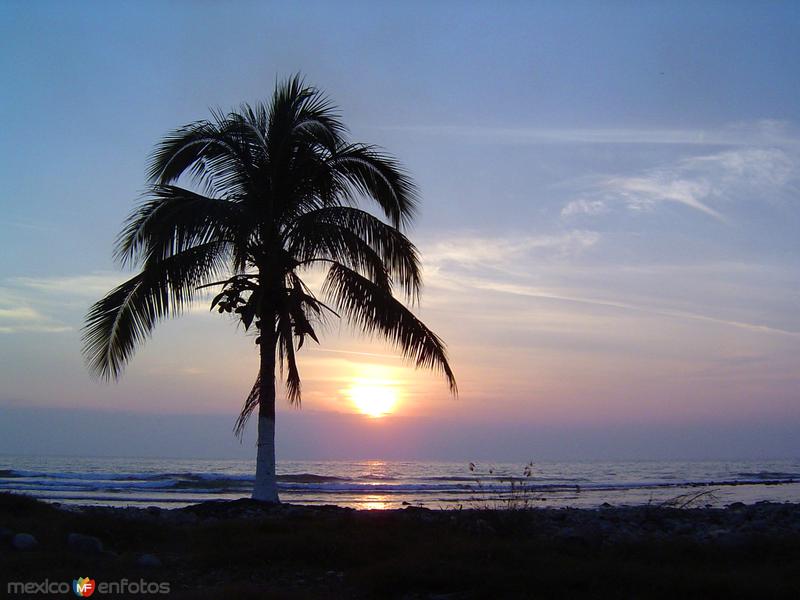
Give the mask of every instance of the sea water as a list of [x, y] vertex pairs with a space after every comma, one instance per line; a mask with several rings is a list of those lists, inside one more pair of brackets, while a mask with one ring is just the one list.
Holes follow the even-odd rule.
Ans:
[[[397, 508], [410, 505], [439, 509], [476, 506], [505, 507], [536, 506], [596, 507], [604, 503], [619, 505], [693, 501], [693, 505], [723, 506], [733, 502], [783, 501], [800, 502], [800, 460], [750, 461], [658, 461], [491, 463], [361, 460], [357, 461], [282, 461], [278, 465], [280, 495], [283, 501], [304, 504], [332, 504], [363, 509]], [[32, 495], [46, 501], [84, 505], [177, 507], [212, 499], [234, 499], [250, 496], [255, 473], [255, 461], [131, 458], [22, 457], [0, 456], [0, 490]]]

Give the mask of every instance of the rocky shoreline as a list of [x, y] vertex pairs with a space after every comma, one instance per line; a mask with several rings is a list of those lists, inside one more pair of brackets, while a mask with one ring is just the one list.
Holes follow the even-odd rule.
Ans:
[[124, 519], [149, 525], [187, 526], [216, 524], [229, 520], [273, 521], [287, 519], [318, 520], [343, 519], [370, 519], [387, 516], [424, 523], [455, 526], [478, 533], [496, 534], [508, 520], [524, 524], [531, 535], [596, 545], [658, 541], [664, 539], [701, 543], [745, 544], [751, 538], [791, 539], [800, 538], [800, 504], [762, 502], [751, 505], [736, 502], [724, 508], [682, 508], [662, 506], [617, 506], [605, 505], [597, 509], [553, 508], [536, 508], [516, 510], [470, 509], [436, 510], [411, 506], [401, 509], [363, 511], [331, 505], [315, 506], [285, 504], [273, 505], [245, 499], [233, 501], [209, 501], [177, 509], [118, 507], [75, 506], [55, 506], [58, 511], [92, 517]]
[[5, 493], [0, 496], [0, 555], [4, 578], [74, 576], [82, 569], [97, 577], [157, 576], [172, 582], [174, 597], [203, 597], [210, 590], [236, 591], [244, 597], [331, 597], [463, 598], [482, 597], [493, 587], [466, 574], [464, 566], [487, 577], [500, 577], [510, 593], [526, 589], [528, 575], [559, 597], [559, 582], [540, 570], [541, 561], [554, 563], [555, 570], [576, 568], [589, 579], [567, 580], [564, 585], [598, 585], [602, 596], [613, 593], [625, 580], [609, 579], [597, 569], [643, 574], [680, 570], [652, 589], [652, 597], [667, 597], [688, 591], [680, 586], [693, 580], [701, 589], [708, 573], [724, 573], [733, 586], [722, 586], [734, 597], [748, 597], [748, 586], [735, 582], [749, 572], [771, 575], [767, 596], [780, 597], [800, 588], [800, 505], [784, 503], [733, 504], [723, 509], [667, 506], [602, 507], [598, 509], [540, 508], [521, 510], [431, 510], [415, 507], [393, 510], [361, 511], [333, 506], [269, 505], [249, 500], [212, 501], [177, 509], [59, 506]]

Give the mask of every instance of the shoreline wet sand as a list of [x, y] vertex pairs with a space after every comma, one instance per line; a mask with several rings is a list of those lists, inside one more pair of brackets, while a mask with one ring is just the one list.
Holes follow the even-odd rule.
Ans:
[[525, 597], [586, 598], [787, 598], [800, 596], [800, 504], [780, 503], [734, 504], [724, 509], [653, 505], [591, 509], [434, 510], [412, 507], [395, 510], [361, 511], [333, 506], [267, 505], [249, 500], [206, 502], [179, 509], [58, 506], [15, 494], [0, 494], [0, 570], [4, 595], [8, 582], [70, 581], [85, 576], [100, 582], [127, 580], [170, 583], [170, 598], [357, 598], [440, 599]]

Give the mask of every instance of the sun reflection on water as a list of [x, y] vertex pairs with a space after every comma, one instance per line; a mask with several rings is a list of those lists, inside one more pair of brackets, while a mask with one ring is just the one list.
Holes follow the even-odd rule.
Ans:
[[359, 502], [360, 508], [368, 510], [382, 510], [392, 508], [389, 500], [387, 496], [379, 495], [367, 495]]

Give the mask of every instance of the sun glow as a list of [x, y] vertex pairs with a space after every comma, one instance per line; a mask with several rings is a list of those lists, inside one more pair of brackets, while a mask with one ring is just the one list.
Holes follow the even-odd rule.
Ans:
[[396, 389], [390, 384], [379, 381], [357, 380], [347, 391], [352, 402], [358, 411], [365, 415], [376, 418], [384, 416], [393, 412], [397, 404], [398, 396]]

